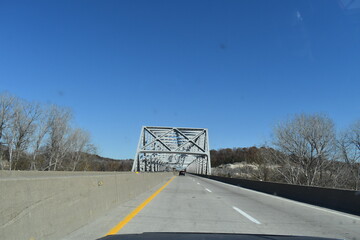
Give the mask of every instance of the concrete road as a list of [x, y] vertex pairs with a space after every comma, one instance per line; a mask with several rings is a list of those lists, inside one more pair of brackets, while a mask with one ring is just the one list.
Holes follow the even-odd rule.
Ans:
[[[235, 233], [272, 234], [313, 236], [352, 239], [360, 239], [360, 217], [330, 210], [277, 197], [199, 177], [187, 174], [187, 176], [178, 176], [121, 229], [117, 234], [126, 234], [148, 232], [202, 232]], [[118, 222], [126, 216], [119, 216]], [[109, 229], [118, 223], [113, 224]]]

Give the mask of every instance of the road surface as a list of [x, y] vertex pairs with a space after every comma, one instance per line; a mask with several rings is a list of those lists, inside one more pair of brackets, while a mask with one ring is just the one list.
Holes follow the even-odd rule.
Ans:
[[[128, 234], [148, 232], [201, 232], [234, 233], [269, 234], [313, 236], [352, 239], [360, 239], [360, 217], [309, 205], [277, 197], [203, 178], [188, 174], [176, 177], [139, 212], [126, 223], [117, 234]], [[93, 224], [80, 229], [67, 239], [77, 239], [81, 236], [93, 237], [107, 227], [109, 230], [116, 225], [127, 215], [141, 203], [139, 199], [117, 209], [118, 213], [114, 210], [109, 216]]]

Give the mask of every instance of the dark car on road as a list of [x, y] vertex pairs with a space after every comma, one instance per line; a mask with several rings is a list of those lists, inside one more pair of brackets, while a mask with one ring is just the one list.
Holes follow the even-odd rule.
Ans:
[[179, 176], [185, 176], [185, 172], [187, 172], [185, 170], [181, 170], [180, 172], [179, 170]]

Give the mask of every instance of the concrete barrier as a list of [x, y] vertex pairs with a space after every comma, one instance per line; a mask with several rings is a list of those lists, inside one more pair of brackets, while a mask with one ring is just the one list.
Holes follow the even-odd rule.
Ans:
[[111, 209], [162, 183], [164, 183], [173, 176], [173, 173], [154, 173], [106, 172], [38, 172], [32, 171], [26, 172], [10, 171], [0, 171], [0, 239], [18, 240], [23, 239], [27, 240], [54, 239], [59, 239], [102, 215], [106, 213]]
[[194, 174], [199, 176], [211, 179], [230, 184], [253, 190], [294, 200], [319, 206], [356, 215], [360, 215], [360, 191], [345, 190], [341, 189], [335, 189], [318, 187], [314, 187], [277, 183], [273, 182], [255, 181], [242, 179], [213, 176]]

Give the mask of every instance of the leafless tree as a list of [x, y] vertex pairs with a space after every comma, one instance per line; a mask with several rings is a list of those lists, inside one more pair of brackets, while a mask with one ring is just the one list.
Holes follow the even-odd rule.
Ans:
[[6, 93], [1, 93], [0, 96], [0, 147], [3, 143], [4, 139], [5, 130], [9, 125], [10, 119], [12, 118], [13, 114], [13, 109], [16, 98]]
[[8, 149], [9, 161], [10, 167], [9, 165], [9, 170], [16, 169], [16, 165], [20, 158], [20, 155], [24, 153], [28, 148], [32, 138], [35, 128], [35, 122], [39, 115], [39, 105], [25, 102], [18, 99], [13, 102], [13, 107], [11, 117], [8, 122], [7, 126], [4, 130], [4, 137]]
[[82, 170], [92, 165], [87, 163], [88, 159], [96, 152], [96, 148], [91, 142], [90, 134], [80, 128], [73, 130], [71, 126], [72, 115], [70, 110], [55, 105], [48, 107], [40, 106], [39, 104], [31, 103], [5, 93], [0, 93], [0, 169], [6, 169], [13, 170], [17, 169], [44, 170]]
[[70, 136], [69, 135], [70, 149], [70, 157], [71, 171], [75, 171], [78, 164], [87, 156], [84, 154], [93, 154], [97, 151], [96, 150], [95, 146], [91, 144], [91, 140], [90, 135], [89, 133], [83, 130], [78, 128], [78, 129], [73, 130]]
[[7, 143], [5, 143], [6, 139], [4, 139], [5, 130], [8, 126], [10, 120], [13, 114], [12, 112], [13, 110], [13, 106], [16, 98], [6, 93], [0, 93], [0, 164], [2, 170], [3, 168], [3, 163], [2, 165], [3, 157], [3, 145]]
[[314, 185], [321, 182], [324, 169], [329, 162], [334, 159], [335, 134], [334, 125], [331, 119], [323, 115], [317, 114], [311, 115], [301, 114], [303, 115], [298, 115], [286, 122], [280, 124], [275, 128], [274, 135], [274, 143], [276, 147], [288, 157], [288, 162], [287, 173], [282, 173], [289, 176], [287, 176], [288, 181], [298, 184]]
[[8, 123], [12, 116], [12, 112], [14, 103], [16, 98], [6, 93], [1, 93], [0, 96], [0, 144], [1, 144], [4, 131], [7, 126]]
[[47, 147], [48, 154], [49, 160], [47, 165], [43, 170], [57, 170], [57, 167], [62, 164], [60, 163], [66, 155], [70, 147], [69, 143], [68, 138], [70, 127], [70, 122], [72, 115], [70, 110], [53, 105], [51, 108], [49, 115], [48, 123], [49, 131], [49, 137]]
[[10, 131], [10, 130], [13, 126], [14, 122], [12, 121], [14, 114], [14, 106], [16, 103], [17, 99], [14, 97], [6, 93], [2, 93], [0, 97], [0, 148], [2, 145], [6, 145], [9, 161], [9, 170], [12, 170], [13, 151], [14, 147], [13, 147], [15, 139], [14, 132]]
[[18, 102], [17, 106], [14, 111], [14, 117], [13, 119], [14, 123], [14, 127], [13, 131], [15, 131], [15, 161], [19, 160], [21, 153], [24, 153], [28, 148], [32, 140], [36, 127], [35, 123], [38, 119], [40, 115], [40, 107], [38, 104], [25, 102], [26, 101]]
[[280, 175], [278, 171], [280, 166], [279, 161], [280, 163], [279, 159], [284, 158], [283, 154], [282, 154], [274, 149], [266, 145], [263, 145], [258, 151], [258, 158], [260, 159], [258, 162], [258, 170], [256, 173], [256, 179], [263, 181], [280, 181], [283, 179], [278, 175]]
[[353, 187], [355, 190], [359, 190], [360, 186], [360, 121], [355, 122], [349, 129], [341, 134], [338, 141], [338, 146], [341, 158], [346, 164], [350, 174]]
[[38, 119], [36, 122], [36, 127], [33, 135], [32, 144], [32, 158], [30, 166], [30, 170], [37, 170], [36, 162], [38, 154], [40, 153], [40, 150], [44, 143], [46, 135], [49, 133], [49, 119], [50, 113], [49, 109], [42, 109], [42, 110], [39, 114]]
[[8, 156], [9, 164], [9, 170], [12, 170], [13, 166], [13, 154], [15, 146], [14, 145], [16, 136], [15, 135], [14, 136], [15, 132], [11, 130], [14, 128], [13, 126], [9, 124], [10, 126], [4, 129], [3, 137], [4, 139], [4, 143], [6, 144]]

